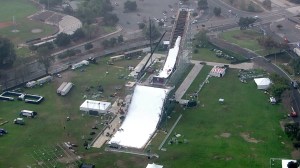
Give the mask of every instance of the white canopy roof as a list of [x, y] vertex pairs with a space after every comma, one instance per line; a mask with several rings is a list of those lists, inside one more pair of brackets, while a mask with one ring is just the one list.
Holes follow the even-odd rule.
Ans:
[[80, 107], [80, 110], [85, 111], [93, 110], [96, 111], [104, 111], [111, 106], [111, 103], [110, 102], [106, 102], [91, 100], [85, 100]]
[[133, 96], [128, 111], [127, 115], [124, 121], [119, 129], [112, 138], [109, 143], [115, 143], [124, 146], [136, 148], [141, 148], [145, 146], [148, 141], [155, 131], [161, 115], [162, 113], [162, 109], [164, 101], [169, 90], [167, 89], [158, 88], [136, 85]]

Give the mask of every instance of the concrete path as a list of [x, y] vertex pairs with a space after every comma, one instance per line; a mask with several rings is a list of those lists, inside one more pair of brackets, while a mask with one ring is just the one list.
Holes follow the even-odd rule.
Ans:
[[181, 99], [194, 80], [195, 79], [202, 68], [203, 66], [202, 64], [196, 63], [192, 70], [190, 72], [180, 86], [176, 91], [175, 94], [175, 98], [177, 102], [178, 100], [180, 104], [182, 100]]

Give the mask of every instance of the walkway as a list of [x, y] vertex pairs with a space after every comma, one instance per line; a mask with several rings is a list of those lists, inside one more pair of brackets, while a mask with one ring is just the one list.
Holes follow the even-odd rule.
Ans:
[[[203, 66], [202, 64], [196, 63], [196, 65], [194, 61], [194, 65], [195, 64], [193, 68], [187, 76], [180, 86], [176, 91], [175, 93], [175, 97], [176, 101], [178, 101], [180, 104], [183, 103], [184, 100], [181, 99], [194, 80], [197, 76], [198, 74], [201, 70]], [[193, 61], [192, 62], [193, 64]]]

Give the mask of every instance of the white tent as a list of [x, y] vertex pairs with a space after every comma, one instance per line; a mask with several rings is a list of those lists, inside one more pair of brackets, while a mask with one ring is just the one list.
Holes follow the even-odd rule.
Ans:
[[225, 74], [226, 68], [220, 67], [218, 66], [214, 66], [210, 72], [209, 75], [217, 77], [223, 77]]
[[298, 162], [295, 160], [287, 160], [283, 159], [282, 162], [282, 168], [289, 168], [287, 166], [289, 162], [293, 161], [294, 162]]
[[257, 89], [265, 90], [269, 88], [272, 82], [271, 81], [269, 78], [255, 78], [254, 80], [257, 86]]
[[148, 164], [146, 168], [163, 168], [163, 166], [161, 165], [157, 165], [153, 163], [154, 164]]
[[85, 100], [80, 107], [80, 110], [83, 111], [87, 112], [92, 111], [97, 111], [99, 113], [107, 113], [108, 109], [111, 107], [111, 103], [110, 102], [106, 102], [91, 100]]
[[165, 99], [168, 93], [169, 89], [158, 88], [138, 85], [135, 88], [134, 93], [131, 100], [126, 117], [124, 121], [119, 129], [112, 138], [109, 142], [109, 144], [115, 143], [121, 146], [136, 148], [143, 148], [147, 143], [156, 130], [157, 125], [159, 122], [163, 111], [162, 111]]

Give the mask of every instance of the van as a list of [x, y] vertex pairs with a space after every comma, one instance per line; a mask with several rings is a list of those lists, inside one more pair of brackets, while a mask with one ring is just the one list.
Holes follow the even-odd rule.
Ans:
[[20, 115], [21, 116], [34, 118], [37, 114], [38, 113], [33, 111], [27, 110], [21, 110]]

